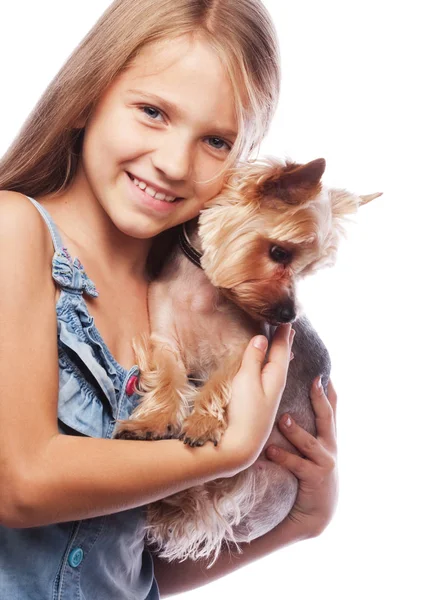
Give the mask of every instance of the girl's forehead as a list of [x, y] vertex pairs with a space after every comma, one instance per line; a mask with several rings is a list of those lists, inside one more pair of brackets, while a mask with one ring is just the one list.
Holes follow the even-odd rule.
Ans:
[[170, 81], [177, 78], [179, 84], [181, 79], [193, 79], [199, 87], [205, 82], [211, 85], [221, 85], [231, 89], [231, 85], [226, 71], [216, 53], [206, 40], [199, 38], [194, 38], [186, 36], [182, 36], [171, 41], [163, 40], [150, 44], [142, 48], [138, 53], [128, 72], [131, 77]]
[[197, 63], [199, 67], [206, 64], [208, 57], [214, 60], [215, 56], [210, 46], [204, 39], [199, 36], [192, 36], [185, 35], [170, 39], [163, 39], [148, 44], [140, 48], [130, 68], [143, 75], [149, 75], [158, 74], [177, 65], [178, 62], [188, 63], [191, 59], [191, 63]]

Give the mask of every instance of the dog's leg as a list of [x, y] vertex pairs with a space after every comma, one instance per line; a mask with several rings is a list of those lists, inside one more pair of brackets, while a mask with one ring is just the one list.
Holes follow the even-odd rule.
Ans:
[[236, 349], [220, 366], [197, 392], [194, 399], [194, 406], [192, 412], [183, 422], [180, 439], [191, 446], [201, 446], [210, 441], [217, 445], [227, 427], [226, 408], [230, 399], [232, 381], [240, 367], [244, 347], [241, 352]]
[[142, 353], [139, 361], [141, 372], [138, 387], [142, 395], [142, 399], [128, 420], [120, 421], [114, 437], [124, 439], [138, 439], [149, 440], [166, 439], [178, 436], [183, 421], [189, 411], [190, 400], [195, 390], [189, 384], [184, 366], [177, 352], [173, 347], [152, 335], [148, 344], [137, 351]]

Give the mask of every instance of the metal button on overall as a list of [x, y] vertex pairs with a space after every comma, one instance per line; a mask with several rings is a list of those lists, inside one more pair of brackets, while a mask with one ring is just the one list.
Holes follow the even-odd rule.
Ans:
[[84, 554], [82, 549], [80, 548], [73, 548], [69, 554], [68, 558], [68, 562], [71, 567], [75, 568], [79, 566], [83, 559]]
[[138, 378], [136, 375], [134, 375], [129, 378], [129, 379], [126, 386], [126, 393], [129, 397], [130, 396], [135, 392], [135, 386], [137, 382]]

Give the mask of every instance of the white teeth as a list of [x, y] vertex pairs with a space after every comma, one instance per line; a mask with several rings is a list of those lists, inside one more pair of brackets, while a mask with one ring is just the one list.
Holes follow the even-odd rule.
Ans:
[[144, 182], [137, 179], [138, 178], [133, 178], [133, 183], [137, 186], [142, 190], [145, 190], [147, 194], [159, 200], [164, 200], [168, 202], [173, 202], [177, 198], [174, 196], [167, 195], [161, 192], [158, 192], [153, 188], [149, 186]]

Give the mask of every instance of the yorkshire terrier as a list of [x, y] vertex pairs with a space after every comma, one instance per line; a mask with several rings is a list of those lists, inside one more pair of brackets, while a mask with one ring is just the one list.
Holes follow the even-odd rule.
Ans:
[[[240, 166], [231, 172], [221, 193], [208, 203], [200, 216], [181, 227], [178, 247], [174, 248], [159, 275], [150, 285], [148, 301], [151, 335], [135, 348], [140, 369], [138, 392], [142, 398], [129, 420], [120, 422], [115, 435], [119, 438], [138, 439], [178, 438], [192, 446], [200, 446], [209, 441], [218, 444], [227, 426], [226, 409], [230, 399], [231, 382], [240, 367], [243, 353], [250, 339], [260, 333], [271, 339], [275, 326], [291, 321], [296, 332], [293, 347], [295, 359], [290, 362], [286, 387], [278, 411], [278, 418], [285, 412], [292, 412], [297, 423], [312, 434], [316, 435], [315, 420], [309, 397], [311, 382], [320, 373], [325, 390], [331, 369], [328, 352], [299, 307], [296, 297], [296, 282], [305, 276], [334, 263], [345, 219], [363, 205], [381, 194], [359, 196], [346, 191], [327, 188], [320, 182], [326, 166], [324, 158], [300, 164], [269, 159]], [[175, 560], [207, 558], [214, 554], [211, 566], [219, 554], [223, 543], [249, 542], [272, 529], [290, 513], [297, 494], [298, 484], [294, 474], [265, 458], [265, 448], [273, 443], [293, 452], [299, 453], [275, 427], [258, 459], [252, 466], [234, 476], [199, 485], [147, 505], [146, 541], [155, 545], [160, 557]]]

